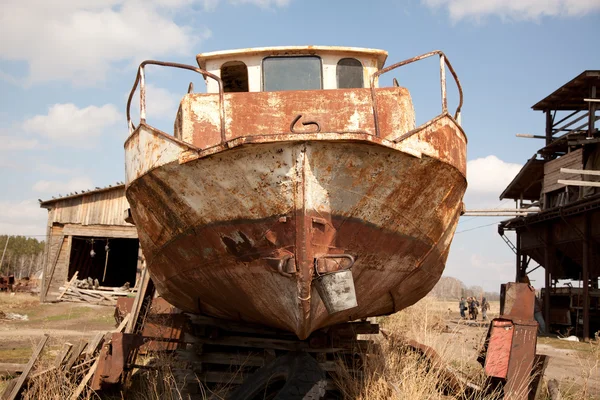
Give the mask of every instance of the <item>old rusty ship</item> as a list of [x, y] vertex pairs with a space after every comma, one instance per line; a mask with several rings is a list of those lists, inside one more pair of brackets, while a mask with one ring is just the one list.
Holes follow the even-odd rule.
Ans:
[[[130, 134], [126, 142], [126, 193], [152, 280], [163, 297], [184, 311], [225, 319], [257, 323], [292, 332], [302, 340], [319, 328], [367, 317], [389, 314], [414, 304], [431, 290], [441, 276], [461, 210], [466, 184], [466, 137], [460, 125], [462, 91], [457, 77], [444, 53], [437, 50], [384, 68], [387, 51], [344, 47], [302, 46], [247, 49], [198, 54], [198, 67], [154, 61], [142, 62], [127, 107]], [[147, 124], [145, 69], [149, 65], [187, 69], [202, 75], [206, 83], [206, 93], [195, 93], [191, 84], [181, 101], [171, 135]], [[396, 83], [388, 87], [379, 87], [380, 75], [428, 57], [440, 58], [441, 114], [417, 127], [410, 92]], [[447, 112], [446, 71], [454, 78], [460, 96], [455, 114]], [[140, 123], [133, 125], [129, 109], [139, 85]]]

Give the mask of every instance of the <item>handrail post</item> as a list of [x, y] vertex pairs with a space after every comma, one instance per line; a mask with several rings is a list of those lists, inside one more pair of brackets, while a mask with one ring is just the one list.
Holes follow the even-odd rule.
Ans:
[[441, 87], [442, 107], [442, 111], [443, 113], [447, 113], [447, 106], [446, 85], [446, 79], [445, 68], [446, 64], [445, 57], [443, 53], [440, 53], [440, 75]]
[[143, 123], [147, 122], [146, 121], [146, 102], [145, 97], [146, 93], [145, 82], [145, 69], [143, 63], [140, 67], [140, 72], [139, 70], [140, 78], [140, 121]]

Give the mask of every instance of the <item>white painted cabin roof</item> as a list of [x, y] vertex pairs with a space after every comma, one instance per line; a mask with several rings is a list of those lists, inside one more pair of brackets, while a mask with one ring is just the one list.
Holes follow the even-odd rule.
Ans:
[[199, 67], [205, 70], [207, 61], [222, 59], [229, 59], [232, 57], [237, 57], [260, 56], [264, 57], [271, 56], [296, 55], [305, 55], [342, 54], [350, 57], [352, 56], [373, 58], [377, 60], [377, 65], [378, 69], [382, 68], [387, 58], [388, 54], [386, 50], [353, 47], [331, 46], [316, 46], [309, 45], [305, 46], [284, 46], [268, 47], [250, 48], [200, 53], [196, 57]]

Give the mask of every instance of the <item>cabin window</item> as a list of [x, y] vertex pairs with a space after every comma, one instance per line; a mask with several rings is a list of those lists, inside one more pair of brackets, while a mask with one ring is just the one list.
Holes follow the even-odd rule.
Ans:
[[338, 63], [336, 68], [337, 84], [337, 88], [364, 88], [363, 73], [363, 67], [361, 62], [354, 58], [343, 58]]
[[283, 57], [268, 57], [263, 60], [263, 91], [304, 90], [316, 90], [322, 88], [322, 69], [320, 57], [314, 56], [287, 56]]
[[224, 92], [249, 92], [249, 87], [248, 70], [246, 65], [240, 61], [233, 61], [225, 63], [221, 67], [221, 80], [222, 78]]

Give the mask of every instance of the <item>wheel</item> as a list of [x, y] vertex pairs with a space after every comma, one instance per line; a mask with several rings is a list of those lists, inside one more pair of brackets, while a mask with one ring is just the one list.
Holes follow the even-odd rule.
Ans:
[[318, 400], [324, 396], [326, 383], [325, 374], [315, 359], [306, 353], [288, 353], [261, 368], [251, 375], [229, 396], [229, 400]]

